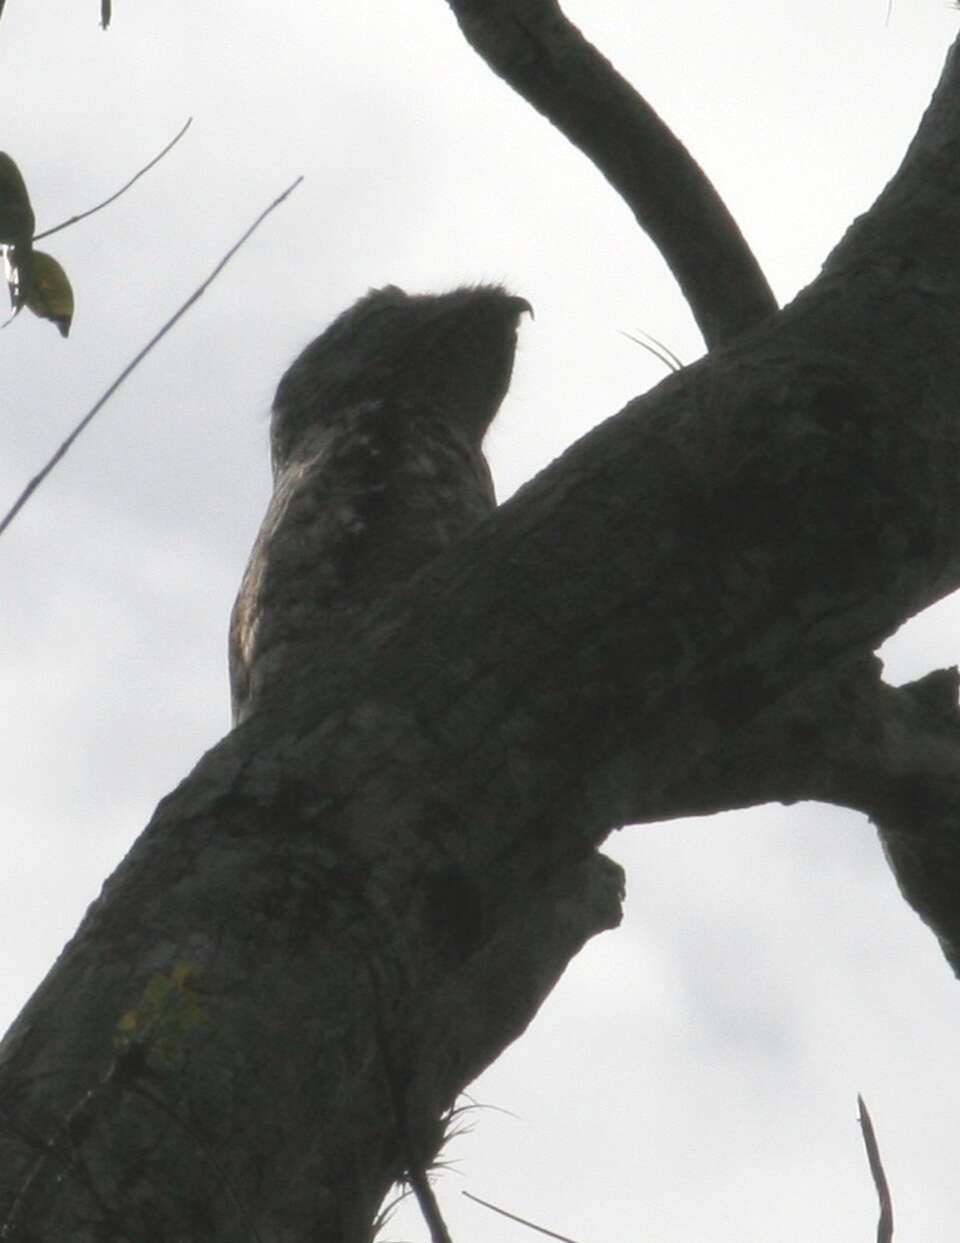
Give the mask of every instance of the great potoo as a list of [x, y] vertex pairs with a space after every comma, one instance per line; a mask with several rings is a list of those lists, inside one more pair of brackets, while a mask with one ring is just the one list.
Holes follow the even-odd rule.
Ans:
[[493, 485], [480, 445], [510, 383], [519, 317], [530, 305], [497, 286], [464, 287], [442, 295], [409, 295], [394, 285], [370, 292], [345, 311], [300, 354], [281, 379], [272, 409], [271, 442], [274, 490], [235, 602], [230, 625], [230, 673], [234, 721], [242, 721], [265, 700], [301, 680], [310, 652], [345, 638], [362, 615], [495, 508]]

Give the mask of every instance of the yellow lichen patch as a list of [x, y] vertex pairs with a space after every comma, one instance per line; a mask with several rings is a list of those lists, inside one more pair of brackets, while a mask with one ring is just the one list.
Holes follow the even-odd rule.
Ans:
[[212, 1029], [214, 1024], [207, 1007], [204, 991], [200, 985], [200, 971], [194, 963], [182, 962], [173, 966], [168, 974], [157, 973], [151, 977], [137, 1006], [125, 1012], [118, 1021], [115, 1042], [120, 1049], [139, 1044], [144, 1051], [168, 1066], [181, 1064], [188, 1044], [198, 1033]]

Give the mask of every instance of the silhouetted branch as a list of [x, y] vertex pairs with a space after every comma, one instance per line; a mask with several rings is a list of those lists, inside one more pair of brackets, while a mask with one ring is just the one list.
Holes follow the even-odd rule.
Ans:
[[549, 1237], [559, 1240], [563, 1243], [577, 1243], [577, 1241], [555, 1232], [551, 1231], [532, 1222], [496, 1206], [464, 1190], [462, 1194], [471, 1200], [503, 1216]]
[[863, 1098], [858, 1093], [859, 1121], [867, 1154], [872, 1177], [877, 1191], [880, 1207], [880, 1213], [877, 1229], [877, 1243], [891, 1243], [893, 1236], [893, 1219], [892, 1202], [871, 1119]]
[[179, 132], [159, 153], [142, 168], [126, 183], [113, 194], [94, 207], [72, 217], [51, 228], [35, 234], [34, 241], [47, 237], [90, 216], [116, 200], [147, 172], [152, 168], [178, 143], [192, 123], [192, 117], [189, 117]]
[[555, 0], [447, 0], [466, 38], [490, 67], [582, 150], [616, 189], [660, 251], [680, 286], [709, 348], [724, 342], [778, 309], [774, 295], [734, 219], [693, 157], [641, 96], [563, 14]]
[[48, 476], [100, 410], [135, 369], [190, 308], [205, 292], [230, 260], [269, 214], [282, 203], [303, 180], [301, 175], [263, 211], [219, 261], [210, 274], [129, 363], [77, 425], [38, 474], [31, 479], [13, 505], [0, 522], [0, 535], [4, 532], [35, 490]]

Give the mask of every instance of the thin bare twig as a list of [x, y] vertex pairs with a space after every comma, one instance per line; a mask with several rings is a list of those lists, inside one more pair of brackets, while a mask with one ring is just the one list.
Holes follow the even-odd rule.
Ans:
[[34, 241], [47, 237], [88, 217], [110, 204], [127, 191], [138, 180], [153, 167], [178, 143], [192, 123], [192, 117], [188, 117], [186, 122], [174, 138], [152, 159], [118, 190], [100, 203], [93, 207], [68, 219], [53, 227], [34, 235]]
[[878, 1196], [880, 1208], [880, 1213], [877, 1229], [877, 1243], [891, 1243], [893, 1236], [893, 1216], [892, 1201], [872, 1122], [863, 1098], [858, 1093], [859, 1122], [868, 1158], [871, 1173]]
[[141, 362], [205, 292], [230, 260], [259, 226], [292, 192], [303, 179], [300, 175], [260, 214], [216, 265], [208, 276], [135, 356], [81, 420], [39, 473], [30, 480], [14, 504], [0, 522], [1, 536], [38, 486], [43, 482], [104, 405]]
[[563, 1243], [577, 1243], [577, 1241], [558, 1233], [549, 1230], [503, 1209], [464, 1190], [462, 1194], [473, 1201], [505, 1217], [517, 1222], [549, 1237], [559, 1240]]
[[683, 363], [676, 354], [656, 338], [642, 330], [638, 330], [646, 340], [620, 329], [622, 335], [645, 349], [655, 357], [671, 371], [677, 372], [683, 369]]
[[406, 1178], [415, 1196], [422, 1215], [430, 1233], [431, 1243], [452, 1243], [450, 1234], [429, 1181], [424, 1162], [415, 1149], [407, 1116], [403, 1089], [400, 1083], [387, 1040], [378, 1020], [375, 1025], [374, 1032], [390, 1097], [393, 1115], [404, 1160]]
[[408, 1160], [406, 1174], [430, 1233], [431, 1243], [452, 1243], [449, 1231], [443, 1218], [425, 1170], [422, 1166]]

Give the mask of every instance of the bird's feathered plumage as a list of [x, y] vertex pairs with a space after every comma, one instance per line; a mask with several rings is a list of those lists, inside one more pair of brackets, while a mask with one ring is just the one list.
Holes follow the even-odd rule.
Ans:
[[435, 556], [459, 540], [495, 506], [493, 487], [480, 445], [510, 383], [519, 317], [529, 304], [496, 286], [465, 287], [443, 295], [410, 295], [392, 285], [369, 293], [337, 318], [292, 364], [278, 386], [271, 422], [274, 491], [234, 605], [230, 631], [230, 674], [235, 722], [244, 719], [267, 698], [290, 687], [318, 645], [341, 642], [364, 614]]

